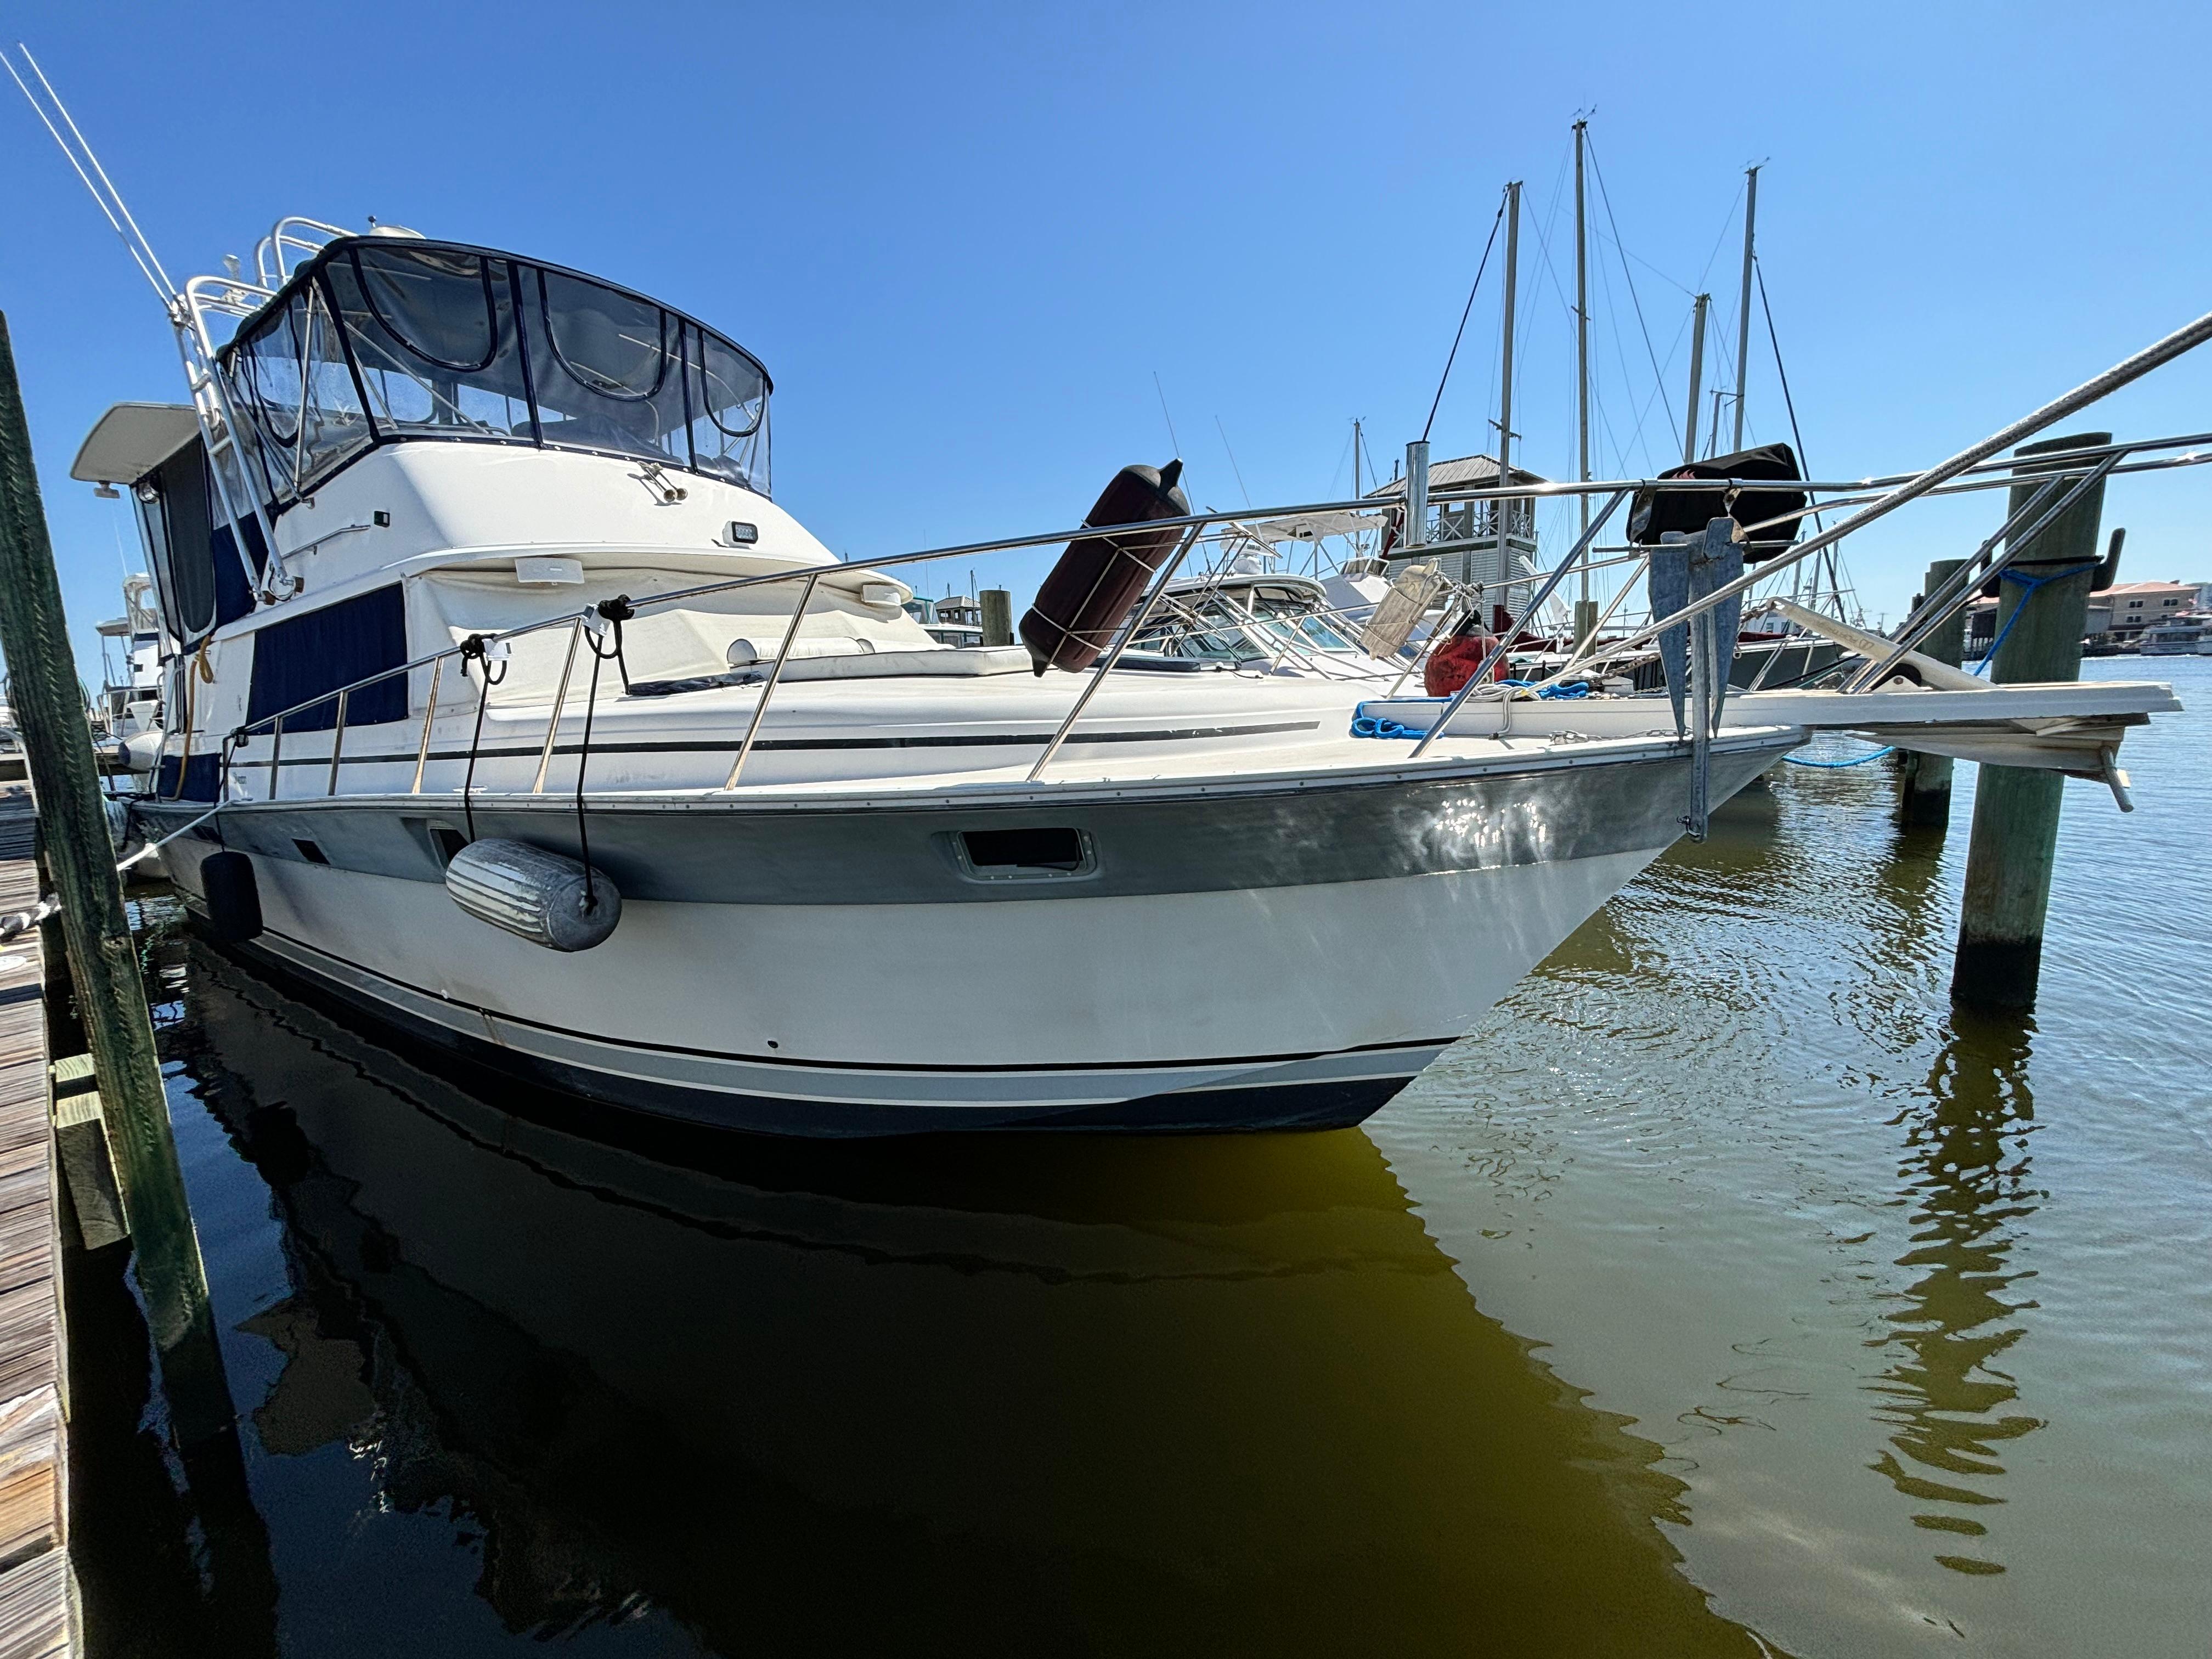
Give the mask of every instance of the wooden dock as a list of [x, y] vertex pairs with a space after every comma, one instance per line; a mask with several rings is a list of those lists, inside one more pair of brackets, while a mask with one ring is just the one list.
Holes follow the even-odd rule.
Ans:
[[[78, 1643], [66, 1534], [66, 1407], [59, 1285], [59, 1237], [41, 939], [35, 927], [0, 945], [0, 1659], [36, 1659], [76, 1653]], [[40, 879], [33, 856], [37, 821], [27, 787], [18, 784], [0, 790], [0, 915], [28, 909], [40, 899]]]

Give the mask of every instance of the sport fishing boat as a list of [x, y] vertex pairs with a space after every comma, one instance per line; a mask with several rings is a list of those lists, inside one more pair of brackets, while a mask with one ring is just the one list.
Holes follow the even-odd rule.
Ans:
[[1215, 664], [1237, 672], [1310, 676], [1389, 684], [1403, 675], [1406, 661], [1378, 658], [1362, 648], [1359, 626], [1334, 613], [1322, 581], [1286, 573], [1251, 573], [1231, 571], [1169, 583], [1150, 619], [1133, 639], [1130, 649], [1199, 664]]
[[[215, 936], [417, 1034], [599, 1101], [733, 1127], [821, 1136], [992, 1127], [1210, 1130], [1343, 1126], [1374, 1112], [1686, 828], [1818, 728], [1869, 729], [2102, 776], [2125, 725], [2174, 703], [2162, 686], [1930, 687], [1904, 673], [1863, 695], [1765, 693], [1711, 700], [1692, 653], [1687, 724], [1646, 700], [1512, 698], [1500, 687], [1360, 720], [1370, 680], [1118, 669], [1212, 515], [1190, 513], [1170, 466], [1125, 468], [1078, 531], [842, 564], [771, 495], [769, 373], [725, 333], [629, 289], [533, 258], [380, 226], [366, 234], [288, 218], [242, 270], [191, 280], [175, 297], [191, 403], [112, 408], [86, 441], [72, 476], [131, 493], [168, 637], [159, 775], [136, 811]], [[1066, 541], [1014, 647], [945, 647], [910, 615], [903, 564]], [[2066, 726], [2063, 755], [2037, 757], [2054, 720]]]

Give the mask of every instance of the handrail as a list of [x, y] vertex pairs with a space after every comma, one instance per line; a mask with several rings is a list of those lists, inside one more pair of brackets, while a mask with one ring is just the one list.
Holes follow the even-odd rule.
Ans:
[[[1844, 520], [1707, 594], [1670, 617], [1656, 619], [1608, 649], [1607, 656], [1631, 650], [1771, 577], [1775, 573], [1835, 545], [1845, 537], [1921, 496], [1965, 488], [2008, 488], [2016, 481], [2007, 461], [2003, 476], [1984, 478], [1990, 458], [2212, 337], [2212, 313], [2207, 313], [1952, 457], [1903, 481]], [[1375, 509], [1375, 501], [1363, 500], [1237, 513], [1211, 512], [1126, 526], [1096, 526], [930, 550], [865, 562], [863, 568], [873, 569], [974, 554], [1069, 541], [1079, 536], [1180, 528], [1189, 532], [1167, 569], [1172, 573], [1208, 525], [1340, 511]], [[1810, 495], [1828, 487], [1801, 481], [1652, 479], [1509, 485], [1483, 489], [1444, 489], [1433, 493], [1432, 501], [1453, 501], [1576, 495], [1606, 489], [1613, 493], [1600, 526], [1631, 492], [1643, 488], [1771, 489], [1784, 482]], [[461, 647], [448, 647], [325, 693], [234, 729], [228, 742], [241, 744], [258, 726], [270, 726], [273, 753], [281, 750], [282, 720], [287, 716], [455, 654]], [[842, 562], [694, 586], [635, 601], [629, 613], [647, 606], [663, 606], [711, 593], [805, 578], [809, 596], [820, 577], [848, 566]], [[1586, 531], [1485, 664], [1413, 751], [1418, 757], [1480, 682], [1480, 677], [1594, 543], [1596, 530]], [[2201, 440], [2156, 439], [2082, 447], [2100, 458], [2096, 477], [2121, 470], [2124, 455]], [[577, 624], [594, 611], [607, 616], [607, 603], [473, 639], [481, 642], [508, 641], [553, 627]], [[805, 612], [803, 599], [738, 757], [740, 765], [757, 732], [767, 696]], [[1167, 582], [1164, 576], [1104, 660], [1109, 668], [1134, 632], [1149, 617]], [[1103, 677], [1103, 667], [1082, 695], [1036, 770], [1050, 759]], [[2063, 472], [2075, 458], [2072, 451], [2036, 456], [2039, 471]], [[418, 757], [417, 780], [427, 752], [427, 726], [434, 713], [434, 702], [426, 707], [425, 752]], [[272, 761], [271, 799], [278, 794], [282, 777]], [[2147, 465], [2193, 464], [2199, 457], [2183, 457]], [[1739, 537], [1760, 526], [1740, 527]], [[1865, 489], [1863, 481], [1848, 488]]]
[[2002, 450], [2008, 449], [2050, 425], [2099, 400], [2166, 362], [2212, 337], [2212, 313], [2208, 313], [2141, 351], [1942, 462], [1915, 476], [1835, 526], [1818, 533], [1783, 555], [1716, 589], [1672, 616], [1656, 620], [1620, 644], [1622, 649], [1656, 638], [1665, 631], [1743, 592], [1780, 569], [1826, 550], [1852, 533], [1965, 472]]
[[1199, 538], [1199, 526], [1193, 526], [1149, 591], [1145, 602], [1092, 670], [1091, 681], [1081, 690], [1062, 722], [1029, 773], [1027, 781], [1036, 781], [1071, 732], [1087, 704], [1126, 648], [1130, 639], [1143, 627], [1182, 562]]
[[[1960, 577], [1989, 553], [1991, 544], [1986, 542], [1972, 560], [1959, 568], [1938, 590], [1944, 594], [1940, 611], [1929, 611], [1938, 600], [1932, 594], [1899, 631], [1896, 646], [1880, 663], [1869, 665], [1847, 684], [1846, 690], [1870, 690], [1897, 665], [1928, 633], [1967, 604], [1975, 587], [2008, 568], [2059, 517], [2108, 474], [2119, 457], [2112, 456], [2079, 480], [2025, 532], [2008, 541], [2004, 552], [1989, 562], [1987, 568], [1962, 582]], [[2065, 475], [2039, 484], [2022, 507], [2008, 520], [2002, 536], [2052, 493]]]
[[[1247, 509], [1238, 513], [1213, 512], [1122, 526], [1090, 526], [988, 542], [962, 544], [881, 558], [796, 568], [738, 577], [631, 599], [633, 608], [641, 611], [711, 594], [788, 582], [811, 574], [823, 577], [841, 570], [875, 569], [1064, 542], [1078, 537], [1180, 527], [1199, 527], [1259, 516]], [[1796, 481], [1735, 479], [1633, 479], [1522, 486], [1518, 492], [1565, 495], [1607, 493], [1660, 486], [1702, 489], [1751, 489], [1772, 491], [1779, 484], [1808, 491], [1832, 487]], [[1750, 576], [1754, 581], [1832, 544], [1863, 520], [1863, 514], [1811, 543], [1796, 543], [1784, 557], [1764, 562]], [[597, 606], [588, 606], [482, 636], [485, 641], [511, 640], [552, 628], [568, 626], [594, 613]], [[357, 690], [398, 674], [428, 666], [459, 652], [459, 647], [447, 647], [358, 680], [342, 689]], [[2103, 456], [2116, 449], [2127, 453], [2174, 444], [2212, 441], [2212, 433], [2180, 439], [2157, 439], [2084, 450], [2084, 455]], [[1915, 493], [1931, 496], [2011, 486], [2009, 471], [1989, 479], [1926, 489]], [[2114, 466], [2114, 474], [2212, 462], [2212, 453]], [[1348, 509], [1356, 501], [1264, 509], [1264, 515], [1288, 516]], [[1489, 498], [1506, 492], [1449, 488], [1432, 493], [1431, 501]], [[1754, 530], [1837, 506], [1827, 502], [1746, 528]], [[291, 715], [330, 701], [334, 693], [325, 692], [280, 712]], [[2074, 457], [2071, 451], [2036, 457], [2058, 472]], [[276, 718], [273, 714], [237, 728], [236, 735], [247, 735]], [[1640, 554], [1591, 564], [1593, 569], [1637, 562]], [[1660, 631], [1656, 627], [1636, 637], [1639, 640]], [[1834, 488], [1864, 489], [1863, 483]], [[2062, 418], [2070, 407], [2049, 418]], [[1908, 475], [1909, 483], [1926, 475]], [[1995, 464], [2008, 469], [2009, 460]]]

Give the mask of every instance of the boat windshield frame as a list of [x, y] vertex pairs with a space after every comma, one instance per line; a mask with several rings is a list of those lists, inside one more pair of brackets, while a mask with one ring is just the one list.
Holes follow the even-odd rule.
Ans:
[[605, 455], [734, 483], [764, 496], [770, 495], [769, 409], [774, 383], [757, 357], [698, 319], [628, 288], [548, 262], [460, 242], [373, 234], [336, 238], [301, 265], [270, 298], [244, 317], [215, 356], [259, 494], [272, 520], [366, 455], [394, 443], [453, 441]]

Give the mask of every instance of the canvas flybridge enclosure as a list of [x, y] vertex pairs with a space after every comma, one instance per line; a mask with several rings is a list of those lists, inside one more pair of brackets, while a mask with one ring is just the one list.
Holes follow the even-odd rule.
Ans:
[[360, 456], [387, 442], [428, 440], [575, 450], [648, 460], [769, 493], [769, 374], [750, 354], [698, 321], [635, 292], [560, 267], [474, 246], [397, 234], [337, 238], [307, 260], [217, 354], [257, 491], [272, 515], [280, 514]]
[[199, 417], [190, 405], [121, 404], [105, 414], [81, 449], [71, 476], [95, 483], [131, 485], [163, 614], [187, 647], [251, 613], [270, 565], [261, 514], [272, 522], [362, 457], [394, 442], [445, 441], [599, 454], [697, 474], [767, 496], [770, 483], [768, 374], [755, 357], [696, 320], [625, 289], [546, 264], [462, 245], [380, 234], [334, 240], [304, 263], [216, 356], [228, 406], [237, 413], [237, 446], [217, 441], [222, 479], [213, 477]]

